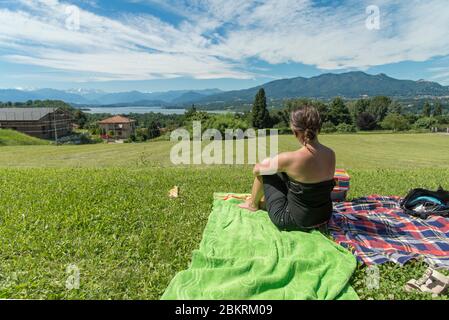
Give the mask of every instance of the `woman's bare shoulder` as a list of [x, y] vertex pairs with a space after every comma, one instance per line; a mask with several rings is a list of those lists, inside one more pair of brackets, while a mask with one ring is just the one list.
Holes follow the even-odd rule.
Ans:
[[334, 157], [335, 157], [335, 151], [329, 147], [328, 147], [324, 145], [322, 145], [323, 150], [322, 148], [322, 150], [326, 153]]

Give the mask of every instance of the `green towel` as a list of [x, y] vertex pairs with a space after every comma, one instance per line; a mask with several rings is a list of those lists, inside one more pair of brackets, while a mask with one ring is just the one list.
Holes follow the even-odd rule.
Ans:
[[162, 297], [163, 300], [225, 300], [246, 299], [267, 300], [290, 299], [296, 300], [311, 299], [358, 299], [357, 295], [348, 282], [356, 267], [356, 261], [353, 255], [317, 231], [309, 232], [281, 232], [271, 222], [266, 212], [260, 211], [254, 214], [241, 209], [236, 205], [242, 201], [234, 198], [223, 200], [225, 194], [216, 194], [213, 209], [203, 235], [199, 250], [194, 251], [190, 268], [175, 275]]

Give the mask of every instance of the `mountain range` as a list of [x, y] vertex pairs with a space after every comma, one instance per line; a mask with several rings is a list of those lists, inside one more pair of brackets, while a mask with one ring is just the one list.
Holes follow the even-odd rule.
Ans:
[[203, 98], [201, 101], [208, 102], [252, 101], [258, 90], [263, 87], [265, 89], [267, 97], [274, 99], [281, 99], [302, 97], [327, 99], [339, 96], [350, 98], [359, 98], [366, 95], [371, 96], [383, 95], [393, 97], [443, 96], [449, 96], [449, 86], [443, 86], [435, 82], [421, 80], [417, 81], [407, 80], [400, 80], [392, 78], [384, 74], [374, 75], [370, 75], [363, 72], [351, 72], [339, 74], [323, 74], [319, 76], [308, 78], [299, 77], [295, 78], [276, 80], [250, 89], [225, 92]]
[[346, 72], [348, 73], [335, 74], [329, 73], [309, 78], [300, 77], [276, 80], [262, 85], [247, 89], [230, 91], [222, 91], [218, 89], [194, 90], [182, 90], [147, 93], [136, 91], [108, 93], [102, 91], [77, 89], [64, 91], [52, 89], [25, 90], [9, 89], [0, 90], [0, 101], [23, 102], [30, 100], [62, 100], [68, 103], [83, 105], [121, 105], [172, 106], [184, 106], [194, 103], [200, 105], [223, 103], [251, 103], [258, 90], [263, 87], [269, 99], [282, 99], [302, 97], [327, 99], [339, 96], [350, 98], [358, 98], [364, 96], [386, 95], [392, 97], [401, 97], [410, 98], [428, 96], [449, 96], [449, 86], [444, 86], [437, 83], [423, 80], [416, 81], [395, 79], [384, 74], [372, 75], [362, 72]]
[[29, 100], [61, 100], [71, 104], [84, 105], [100, 105], [137, 104], [153, 105], [157, 106], [162, 105], [174, 105], [181, 104], [187, 101], [195, 100], [196, 101], [211, 95], [220, 94], [222, 91], [218, 89], [192, 90], [175, 90], [171, 91], [146, 93], [138, 91], [134, 91], [109, 93], [98, 90], [92, 90], [74, 89], [66, 90], [44, 89], [31, 90], [9, 89], [0, 89], [0, 101], [5, 102], [25, 102]]

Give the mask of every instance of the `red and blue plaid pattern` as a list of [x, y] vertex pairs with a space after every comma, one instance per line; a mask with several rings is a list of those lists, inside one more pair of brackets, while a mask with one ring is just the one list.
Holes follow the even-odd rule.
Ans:
[[431, 266], [449, 268], [449, 218], [434, 216], [425, 221], [405, 214], [400, 207], [400, 197], [384, 197], [375, 195], [358, 199], [351, 202], [335, 203], [334, 208], [334, 214], [329, 226], [331, 234], [337, 243], [353, 251], [359, 260], [367, 265], [380, 264], [387, 262], [393, 262], [401, 265], [412, 259], [422, 259]]

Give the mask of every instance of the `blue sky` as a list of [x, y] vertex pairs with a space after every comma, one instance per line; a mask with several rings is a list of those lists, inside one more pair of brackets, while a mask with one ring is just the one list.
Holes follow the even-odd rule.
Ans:
[[274, 79], [299, 76], [309, 77], [329, 72], [343, 72], [359, 70], [374, 74], [383, 73], [402, 79], [424, 79], [449, 85], [449, 8], [445, 0], [370, 0], [183, 0], [0, 0], [0, 88], [37, 88], [50, 87], [59, 89], [80, 88], [100, 89], [107, 91], [160, 91], [182, 89], [218, 88], [227, 90], [251, 87]]

